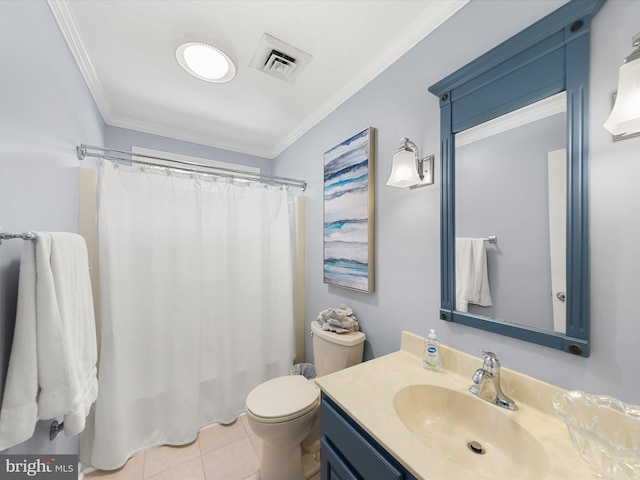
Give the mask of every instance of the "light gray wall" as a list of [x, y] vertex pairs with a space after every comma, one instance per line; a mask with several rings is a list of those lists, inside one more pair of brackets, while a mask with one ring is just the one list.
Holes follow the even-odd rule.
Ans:
[[[128, 151], [132, 145], [259, 167], [264, 174], [271, 174], [273, 162], [262, 158], [123, 129], [105, 126], [71, 54], [45, 1], [0, 1], [0, 57], [4, 65], [0, 80], [0, 225], [6, 232], [41, 231], [78, 231], [78, 170], [81, 165], [75, 154], [75, 146], [83, 143], [100, 146], [104, 145]], [[15, 320], [18, 277], [22, 240], [8, 240], [0, 245], [0, 399], [7, 371]], [[34, 438], [5, 451], [5, 453], [77, 453], [77, 438], [60, 435], [51, 443], [48, 437], [49, 422], [38, 422]], [[94, 165], [89, 158], [83, 166]]]
[[[1, 1], [0, 6], [0, 58], [3, 64], [0, 80], [0, 224], [6, 232], [43, 231], [78, 231], [78, 162], [74, 147], [81, 142], [102, 144], [104, 140], [104, 124], [58, 28], [46, 2]], [[18, 274], [22, 240], [7, 240], [0, 247], [0, 387], [4, 384], [15, 318]], [[8, 453], [73, 453], [77, 451], [76, 437], [59, 436], [53, 443], [48, 440], [49, 422], [40, 422], [32, 439], [5, 452]]]
[[[640, 1], [608, 0], [593, 22], [591, 77], [591, 195], [591, 262], [592, 356], [587, 359], [460, 325], [439, 321], [439, 109], [437, 100], [426, 88], [547, 14], [565, 2], [525, 1], [510, 2], [485, 0], [473, 1], [278, 157], [274, 173], [308, 180], [306, 322], [312, 321], [320, 310], [345, 302], [354, 309], [368, 338], [365, 350], [367, 359], [397, 350], [402, 329], [424, 335], [434, 327], [443, 343], [478, 356], [480, 347], [498, 353], [503, 365], [570, 389], [609, 394], [640, 405], [640, 385], [637, 381], [637, 342], [640, 337], [640, 324], [635, 317], [640, 261], [636, 246], [640, 243], [640, 224], [635, 220], [640, 209], [640, 191], [636, 184], [640, 176], [639, 137], [614, 144], [602, 125], [611, 108], [611, 95], [616, 88], [618, 67], [631, 50], [631, 38], [640, 28]], [[376, 292], [368, 295], [325, 285], [322, 279], [322, 158], [325, 151], [369, 125], [378, 129], [376, 196]], [[394, 189], [384, 185], [390, 172], [391, 158], [402, 136], [407, 136], [419, 145], [422, 154], [436, 153], [436, 185], [413, 191]], [[306, 345], [309, 360], [312, 345]]]
[[[477, 355], [479, 347], [497, 351], [504, 365], [562, 386], [609, 394], [640, 405], [640, 390], [635, 367], [640, 324], [635, 318], [640, 262], [637, 248], [640, 238], [640, 224], [635, 220], [640, 209], [640, 193], [635, 180], [640, 177], [639, 138], [613, 143], [601, 125], [609, 113], [619, 65], [630, 50], [630, 38], [639, 30], [640, 2], [629, 0], [609, 0], [594, 20], [592, 38], [591, 101], [591, 258], [592, 356], [586, 359], [466, 327], [439, 321], [439, 110], [437, 101], [426, 88], [561, 5], [564, 1], [474, 1], [278, 157], [272, 173], [309, 180], [308, 198], [306, 316], [309, 323], [321, 309], [344, 302], [354, 308], [368, 337], [366, 352], [368, 358], [397, 350], [402, 329], [425, 335], [429, 328], [436, 327], [442, 342]], [[0, 1], [0, 55], [5, 65], [0, 81], [0, 223], [7, 231], [46, 230], [77, 231], [77, 160], [73, 149], [80, 143], [121, 147], [144, 142], [141, 146], [200, 156], [214, 150], [176, 143], [104, 127], [100, 117], [45, 2]], [[378, 128], [376, 198], [376, 292], [370, 296], [322, 284], [322, 153], [369, 125]], [[393, 153], [404, 135], [416, 142], [423, 154], [436, 153], [436, 185], [413, 191], [384, 187]], [[0, 357], [4, 373], [13, 323], [21, 241], [11, 240], [0, 245]], [[45, 437], [46, 424], [42, 421], [34, 439], [10, 451], [36, 453], [63, 453], [76, 451], [76, 440], [60, 437], [50, 444]]]
[[455, 168], [455, 209], [457, 237], [486, 237], [494, 234], [499, 239], [495, 244], [486, 243], [488, 276], [493, 306], [468, 305], [470, 313], [501, 319], [553, 331], [550, 248], [548, 169], [548, 152], [566, 147], [566, 116], [563, 112], [460, 147], [456, 147]]

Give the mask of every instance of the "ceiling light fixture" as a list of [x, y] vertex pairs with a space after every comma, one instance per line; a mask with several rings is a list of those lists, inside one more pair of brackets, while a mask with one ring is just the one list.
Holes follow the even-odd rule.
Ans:
[[217, 83], [224, 83], [234, 79], [236, 72], [236, 68], [230, 57], [220, 49], [205, 43], [197, 42], [188, 42], [180, 45], [176, 50], [176, 58], [181, 67], [190, 74], [195, 77], [208, 82]]

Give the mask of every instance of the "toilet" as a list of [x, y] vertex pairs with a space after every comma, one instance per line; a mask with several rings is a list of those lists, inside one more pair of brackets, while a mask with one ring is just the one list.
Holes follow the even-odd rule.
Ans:
[[[246, 411], [248, 423], [254, 432], [262, 441], [261, 480], [299, 480], [308, 479], [319, 471], [319, 450], [320, 428], [319, 416], [320, 402], [320, 391], [313, 380], [308, 380], [302, 375], [288, 375], [269, 380], [255, 387], [249, 394], [246, 401]], [[317, 321], [311, 322], [313, 357], [317, 375], [322, 376], [357, 364], [362, 362], [365, 334], [361, 332], [353, 332], [340, 334], [324, 330]]]

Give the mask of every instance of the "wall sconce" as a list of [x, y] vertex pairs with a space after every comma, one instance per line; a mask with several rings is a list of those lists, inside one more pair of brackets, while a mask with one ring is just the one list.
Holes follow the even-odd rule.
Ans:
[[434, 183], [433, 174], [434, 156], [433, 155], [420, 159], [418, 148], [414, 143], [407, 138], [403, 136], [399, 148], [393, 156], [392, 170], [386, 185], [395, 187], [404, 188], [409, 187], [413, 189], [432, 184]]
[[603, 126], [614, 136], [614, 140], [619, 140], [630, 137], [640, 135], [640, 33], [637, 33], [633, 38], [632, 42], [635, 49], [625, 60], [619, 71], [618, 89], [613, 109]]

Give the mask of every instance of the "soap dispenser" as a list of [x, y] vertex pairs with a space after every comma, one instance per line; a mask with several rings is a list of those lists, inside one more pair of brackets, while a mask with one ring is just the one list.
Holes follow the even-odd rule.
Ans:
[[434, 329], [430, 329], [428, 337], [425, 341], [425, 348], [423, 360], [423, 364], [424, 368], [429, 370], [436, 371], [441, 371], [441, 362], [439, 350], [439, 344], [437, 340], [436, 334]]

